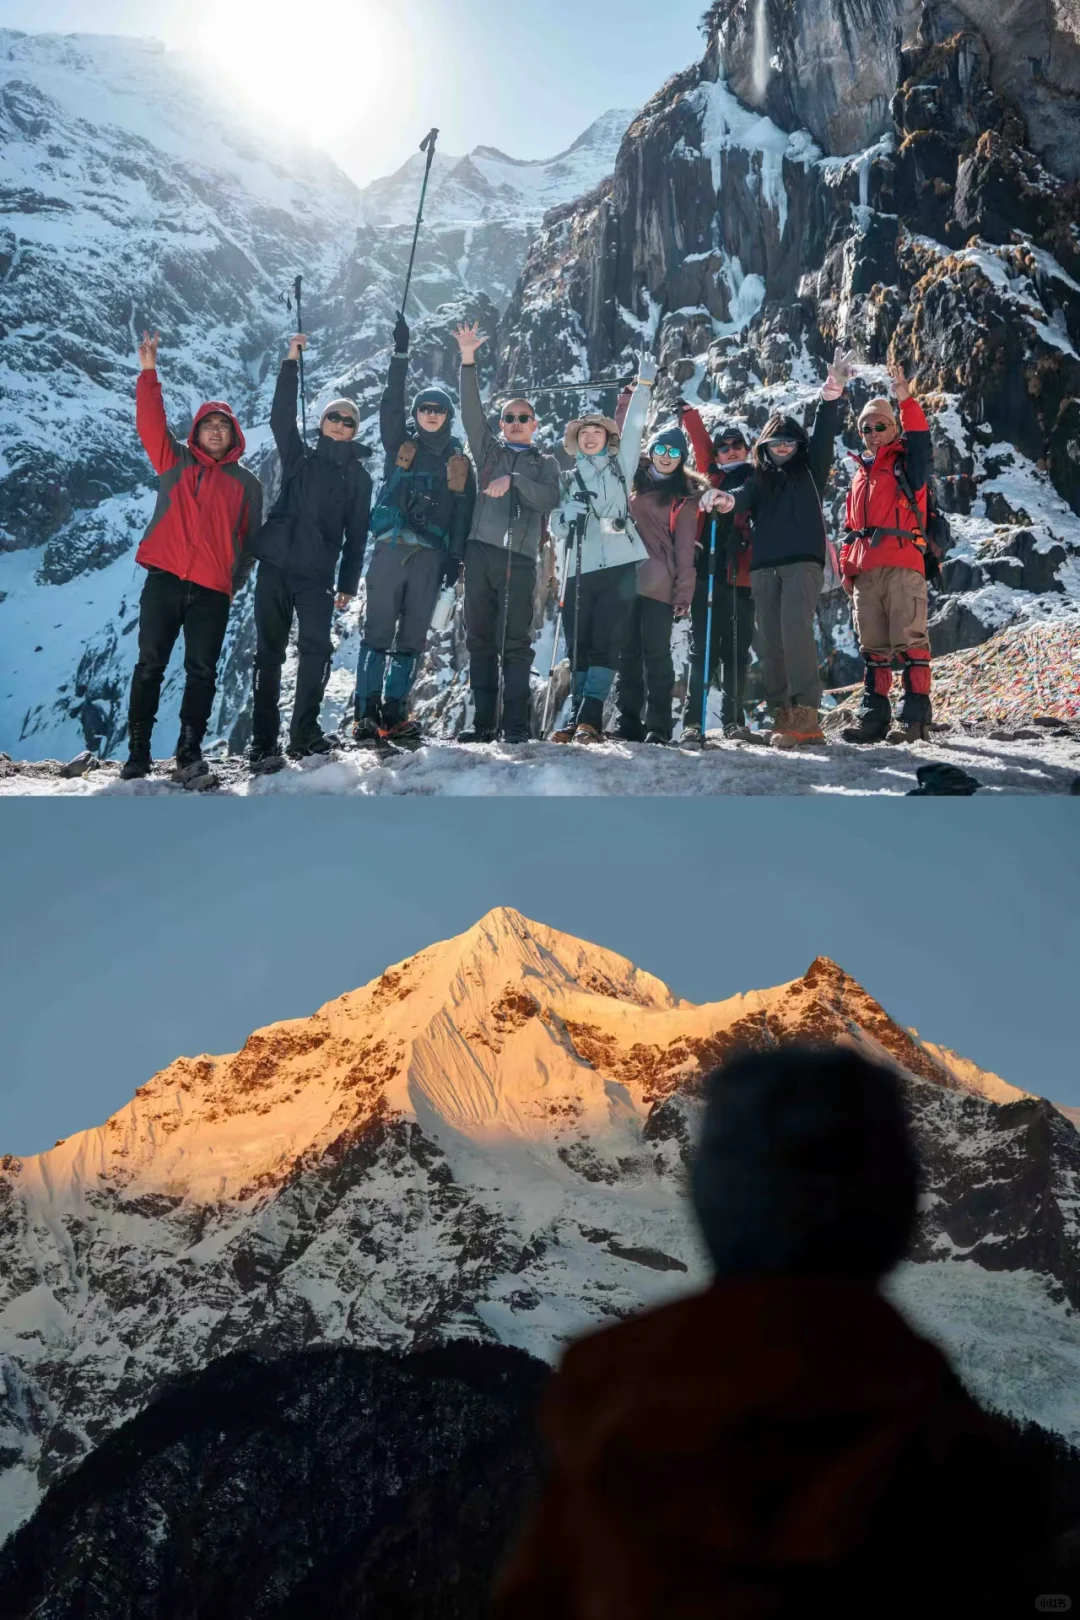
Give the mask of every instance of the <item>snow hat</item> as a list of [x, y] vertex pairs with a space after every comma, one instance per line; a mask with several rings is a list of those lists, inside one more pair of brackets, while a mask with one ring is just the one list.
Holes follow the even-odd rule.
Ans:
[[437, 386], [430, 386], [419, 391], [414, 398], [412, 406], [412, 414], [414, 419], [421, 406], [425, 404], [433, 406], [447, 415], [450, 420], [454, 416], [454, 404], [448, 393], [443, 389]]
[[712, 442], [714, 451], [718, 450], [724, 440], [737, 440], [749, 449], [749, 441], [743, 429], [737, 424], [724, 425], [712, 435]]
[[355, 401], [347, 398], [338, 398], [328, 403], [323, 410], [319, 422], [320, 432], [329, 413], [333, 411], [343, 414], [347, 411], [356, 423], [359, 430], [360, 410]]
[[703, 1132], [691, 1172], [692, 1201], [718, 1276], [796, 1273], [878, 1279], [903, 1257], [915, 1219], [918, 1167], [906, 1123], [898, 1074], [848, 1049], [791, 1046], [778, 1051], [742, 1054], [710, 1075]]
[[654, 433], [647, 447], [647, 454], [651, 457], [653, 450], [660, 445], [675, 446], [679, 448], [681, 459], [685, 462], [689, 454], [689, 446], [687, 438], [680, 428], [675, 427]]
[[564, 448], [569, 455], [574, 456], [578, 451], [578, 435], [581, 429], [587, 426], [594, 426], [602, 428], [608, 434], [607, 451], [612, 453], [618, 450], [621, 440], [621, 434], [616, 422], [612, 419], [599, 414], [591, 414], [569, 422], [564, 435]]
[[858, 423], [860, 429], [862, 428], [864, 421], [873, 416], [881, 416], [891, 422], [894, 427], [898, 427], [898, 423], [895, 410], [891, 402], [886, 397], [871, 399], [859, 414]]

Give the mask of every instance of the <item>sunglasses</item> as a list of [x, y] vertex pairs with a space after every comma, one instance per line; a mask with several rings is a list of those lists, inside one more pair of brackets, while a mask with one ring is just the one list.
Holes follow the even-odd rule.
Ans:
[[868, 433], [884, 433], [890, 430], [891, 424], [886, 422], [873, 422], [864, 424], [861, 428], [861, 433], [864, 435]]
[[502, 423], [508, 425], [515, 423], [526, 424], [536, 419], [531, 413], [504, 413], [501, 418]]
[[682, 447], [658, 444], [653, 447], [652, 454], [655, 456], [661, 456], [671, 458], [680, 459], [682, 455]]
[[327, 414], [326, 420], [332, 423], [340, 425], [350, 429], [355, 429], [357, 425], [356, 421], [348, 415], [344, 416], [335, 411]]
[[417, 407], [417, 415], [440, 416], [445, 416], [447, 413], [444, 407], [433, 404], [422, 404]]
[[715, 446], [716, 452], [724, 452], [739, 448], [746, 448], [746, 442], [742, 437], [719, 440]]
[[792, 448], [796, 446], [798, 442], [794, 437], [788, 436], [776, 436], [766, 441], [766, 445], [783, 448]]

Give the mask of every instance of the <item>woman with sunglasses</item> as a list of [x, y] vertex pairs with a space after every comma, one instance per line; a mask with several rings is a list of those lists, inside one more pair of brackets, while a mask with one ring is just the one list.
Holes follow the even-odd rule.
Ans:
[[380, 408], [381, 437], [386, 456], [384, 480], [372, 516], [373, 549], [366, 576], [366, 605], [358, 667], [353, 738], [362, 746], [378, 746], [383, 741], [413, 748], [423, 740], [420, 724], [408, 714], [408, 698], [427, 642], [440, 588], [457, 582], [475, 502], [475, 477], [460, 442], [453, 436], [454, 401], [442, 387], [428, 385], [417, 393], [407, 416], [405, 398], [410, 332], [401, 314], [394, 329], [395, 348]]
[[562, 501], [551, 522], [555, 536], [565, 542], [563, 624], [572, 670], [571, 712], [567, 724], [552, 735], [556, 743], [595, 743], [603, 740], [603, 710], [619, 667], [624, 641], [638, 595], [638, 568], [650, 555], [631, 515], [631, 482], [637, 471], [651, 390], [657, 373], [656, 361], [643, 354], [639, 363], [638, 384], [630, 398], [621, 431], [612, 420], [595, 414], [571, 421], [566, 430], [563, 446], [572, 463], [562, 476]]
[[[928, 738], [932, 716], [928, 604], [925, 560], [928, 513], [927, 488], [932, 452], [929, 424], [900, 364], [889, 365], [899, 407], [899, 421], [889, 399], [872, 398], [858, 417], [864, 450], [852, 458], [857, 465], [847, 498], [846, 519], [847, 538], [840, 551], [842, 585], [852, 599], [856, 633], [865, 666], [863, 696], [852, 726], [841, 734], [851, 743], [912, 742]], [[901, 666], [904, 696], [893, 730], [890, 699], [893, 661]]]
[[298, 623], [298, 663], [288, 751], [293, 758], [328, 752], [334, 743], [320, 729], [319, 718], [332, 658], [331, 628], [334, 606], [345, 607], [357, 592], [368, 532], [372, 482], [361, 460], [368, 451], [355, 442], [360, 419], [357, 405], [349, 399], [333, 400], [322, 413], [315, 449], [307, 449], [297, 427], [298, 363], [308, 338], [295, 335], [280, 370], [271, 411], [271, 428], [281, 461], [281, 491], [269, 517], [250, 545], [259, 562], [255, 594], [256, 656], [252, 740], [248, 756], [253, 769], [268, 770], [281, 763], [279, 736], [281, 675], [294, 616]]
[[777, 413], [769, 418], [753, 449], [754, 475], [735, 492], [716, 491], [705, 498], [720, 512], [748, 512], [753, 522], [751, 588], [759, 628], [766, 699], [775, 719], [770, 742], [781, 749], [824, 742], [819, 713], [822, 687], [815, 634], [815, 614], [824, 579], [827, 539], [821, 496], [831, 470], [839, 418], [839, 402], [852, 372], [850, 356], [837, 349], [822, 391], [811, 436], [794, 417]]
[[637, 569], [637, 596], [631, 608], [619, 665], [619, 736], [626, 740], [665, 745], [671, 741], [674, 674], [671, 646], [673, 621], [689, 616], [695, 587], [695, 554], [700, 528], [698, 502], [709, 483], [687, 468], [688, 444], [683, 431], [672, 428], [658, 432], [635, 472], [629, 513], [649, 555]]

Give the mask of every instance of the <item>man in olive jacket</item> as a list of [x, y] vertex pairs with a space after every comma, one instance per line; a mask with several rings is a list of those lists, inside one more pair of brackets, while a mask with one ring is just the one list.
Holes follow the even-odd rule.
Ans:
[[460, 409], [478, 479], [478, 494], [465, 555], [465, 609], [471, 685], [474, 701], [474, 725], [459, 734], [459, 742], [493, 741], [500, 726], [498, 711], [501, 659], [503, 699], [500, 734], [507, 743], [529, 740], [529, 678], [533, 655], [530, 635], [537, 562], [543, 538], [544, 518], [561, 500], [557, 460], [531, 445], [538, 423], [530, 403], [516, 398], [503, 406], [500, 437], [489, 427], [481, 401], [475, 363], [476, 350], [486, 341], [475, 325], [465, 324], [453, 333], [461, 351]]

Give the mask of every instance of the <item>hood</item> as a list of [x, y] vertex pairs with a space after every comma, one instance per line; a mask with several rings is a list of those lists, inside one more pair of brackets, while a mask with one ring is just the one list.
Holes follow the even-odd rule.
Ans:
[[806, 460], [809, 452], [809, 437], [803, 425], [793, 417], [784, 414], [776, 413], [767, 420], [753, 448], [752, 457], [755, 466], [770, 471], [777, 471], [764, 448], [765, 441], [779, 434], [789, 435], [797, 439], [798, 447], [788, 466], [798, 465]]
[[[208, 401], [200, 406], [194, 418], [187, 442], [189, 449], [196, 458], [205, 465], [224, 464], [238, 462], [243, 456], [246, 450], [246, 440], [238, 418], [228, 404], [217, 401]], [[213, 459], [197, 446], [195, 440], [198, 427], [205, 417], [214, 413], [223, 414], [229, 418], [233, 426], [235, 442], [220, 463], [214, 463]]]

